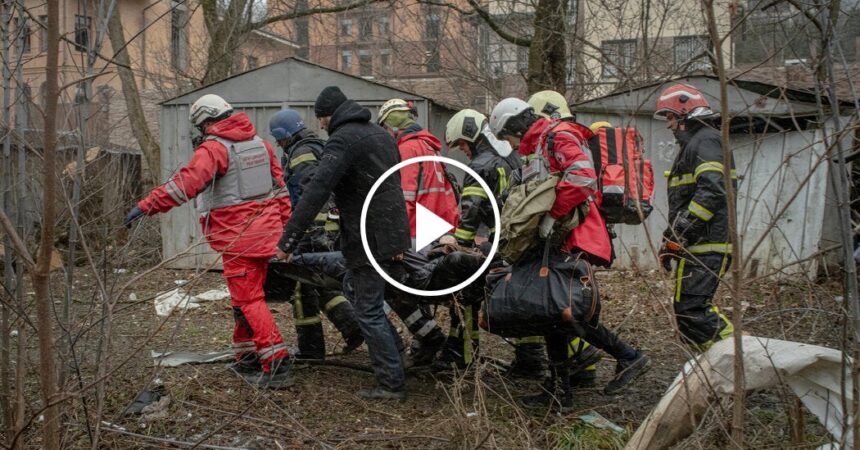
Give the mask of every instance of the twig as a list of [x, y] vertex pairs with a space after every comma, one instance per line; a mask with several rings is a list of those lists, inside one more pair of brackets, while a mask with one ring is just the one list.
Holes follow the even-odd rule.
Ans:
[[105, 424], [102, 429], [103, 430], [147, 440], [169, 444], [177, 446], [193, 448], [194, 447], [218, 450], [252, 450], [244, 447], [231, 447], [221, 446], [202, 444], [159, 437], [149, 436], [120, 429], [110, 425]]

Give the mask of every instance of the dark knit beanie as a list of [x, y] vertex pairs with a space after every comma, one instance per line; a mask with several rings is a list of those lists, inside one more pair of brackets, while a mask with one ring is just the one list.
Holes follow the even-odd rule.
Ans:
[[347, 100], [346, 96], [343, 93], [337, 86], [329, 86], [324, 88], [317, 98], [314, 106], [314, 110], [316, 117], [325, 117], [332, 116], [338, 107]]

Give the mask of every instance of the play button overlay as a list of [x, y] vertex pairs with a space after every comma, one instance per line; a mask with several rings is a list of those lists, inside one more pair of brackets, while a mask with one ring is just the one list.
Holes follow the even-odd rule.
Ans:
[[[434, 297], [448, 295], [463, 289], [475, 281], [486, 272], [498, 248], [498, 236], [494, 236], [490, 251], [479, 269], [466, 280], [452, 287], [436, 290], [423, 290], [404, 285], [391, 277], [375, 259], [368, 243], [366, 223], [367, 216], [371, 201], [383, 182], [389, 177], [404, 167], [413, 164], [429, 161], [437, 162], [456, 167], [464, 171], [477, 181], [487, 195], [493, 210], [495, 224], [498, 230], [500, 222], [500, 212], [491, 188], [482, 177], [464, 163], [450, 158], [439, 156], [422, 156], [402, 161], [387, 170], [382, 176], [377, 179], [365, 199], [361, 212], [360, 231], [363, 248], [370, 263], [384, 280], [398, 289], [413, 295]], [[453, 229], [454, 225], [449, 223], [416, 201], [416, 249], [422, 249]]]
[[420, 251], [456, 227], [437, 215], [416, 201], [416, 244], [415, 249]]

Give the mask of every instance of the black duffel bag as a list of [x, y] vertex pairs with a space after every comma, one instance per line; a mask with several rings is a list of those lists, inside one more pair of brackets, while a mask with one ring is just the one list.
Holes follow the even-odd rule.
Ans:
[[534, 258], [506, 267], [492, 270], [487, 277], [487, 286], [490, 292], [483, 308], [480, 323], [481, 327], [494, 334], [509, 338], [547, 335], [553, 331], [566, 329], [581, 336], [581, 326], [586, 324], [594, 326], [598, 323], [601, 306], [591, 264], [577, 255], [550, 254], [546, 251], [542, 258]]

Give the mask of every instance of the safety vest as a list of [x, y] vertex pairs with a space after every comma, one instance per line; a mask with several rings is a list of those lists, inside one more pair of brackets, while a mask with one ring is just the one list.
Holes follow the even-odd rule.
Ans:
[[212, 210], [236, 205], [249, 201], [270, 198], [273, 191], [274, 181], [271, 174], [270, 157], [262, 139], [256, 136], [252, 139], [240, 142], [232, 141], [216, 136], [208, 136], [205, 140], [215, 140], [221, 144], [227, 149], [228, 159], [228, 170], [222, 175], [217, 175], [203, 193], [197, 197], [197, 209], [199, 213], [204, 214]]

